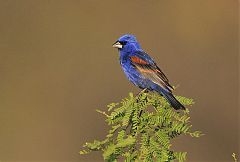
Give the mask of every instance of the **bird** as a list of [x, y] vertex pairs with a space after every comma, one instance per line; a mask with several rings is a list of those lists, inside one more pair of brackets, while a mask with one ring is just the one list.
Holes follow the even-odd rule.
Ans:
[[112, 47], [117, 48], [120, 55], [119, 60], [122, 68], [129, 81], [130, 81], [136, 86], [143, 90], [145, 89], [149, 91], [154, 91], [158, 93], [165, 98], [170, 105], [176, 110], [185, 110], [185, 108], [174, 96], [172, 92], [174, 89], [172, 85], [170, 84], [168, 79], [166, 76], [151, 57], [142, 49], [135, 36], [130, 34], [126, 34], [122, 36], [112, 45]]

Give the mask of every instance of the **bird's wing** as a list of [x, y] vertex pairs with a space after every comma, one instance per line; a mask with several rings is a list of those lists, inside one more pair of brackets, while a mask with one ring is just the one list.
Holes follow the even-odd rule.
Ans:
[[173, 89], [173, 88], [170, 84], [166, 76], [165, 75], [156, 64], [149, 55], [142, 51], [139, 51], [134, 54], [135, 55], [129, 56], [132, 64], [145, 78], [150, 80], [157, 84], [165, 89], [166, 89], [171, 92]]

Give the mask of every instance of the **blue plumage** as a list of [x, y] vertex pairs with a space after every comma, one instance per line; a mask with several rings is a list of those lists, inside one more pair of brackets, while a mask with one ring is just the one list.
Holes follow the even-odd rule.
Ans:
[[172, 92], [173, 88], [170, 84], [166, 76], [165, 75], [156, 64], [152, 58], [145, 52], [141, 49], [140, 45], [137, 41], [135, 37], [132, 35], [126, 34], [128, 35], [124, 35], [117, 40], [113, 45], [113, 47], [115, 47], [119, 49], [120, 57], [120, 63], [124, 72], [129, 80], [135, 85], [142, 89], [147, 89], [151, 91], [155, 91], [161, 94], [170, 104], [174, 109], [185, 109], [185, 107], [173, 96]]

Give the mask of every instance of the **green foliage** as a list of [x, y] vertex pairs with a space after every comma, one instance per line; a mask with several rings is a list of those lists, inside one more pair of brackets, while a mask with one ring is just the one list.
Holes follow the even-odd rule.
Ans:
[[234, 160], [234, 162], [237, 162], [237, 158], [235, 153], [232, 153], [232, 156]]
[[[106, 116], [106, 121], [111, 127], [105, 139], [101, 141], [95, 140], [91, 143], [84, 144], [85, 150], [80, 151], [80, 154], [86, 154], [92, 151], [102, 151], [104, 160], [110, 162], [115, 162], [120, 159], [124, 159], [125, 162], [139, 161], [150, 162], [156, 161], [157, 162], [170, 162], [176, 160], [183, 162], [186, 158], [186, 152], [174, 152], [171, 148], [171, 140], [181, 135], [189, 135], [192, 137], [199, 137], [202, 135], [200, 131], [192, 131], [190, 130], [192, 126], [190, 123], [189, 110], [181, 111], [177, 112], [171, 107], [163, 97], [153, 93], [145, 93], [143, 91], [135, 97], [131, 92], [128, 97], [124, 99], [119, 103], [112, 103], [108, 105], [108, 113], [98, 110], [96, 111]], [[191, 106], [194, 102], [190, 99], [183, 97], [177, 96], [177, 98], [184, 106]]]

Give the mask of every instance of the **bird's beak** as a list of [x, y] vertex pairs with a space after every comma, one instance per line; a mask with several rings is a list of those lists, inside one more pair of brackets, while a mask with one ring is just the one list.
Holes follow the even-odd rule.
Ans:
[[117, 41], [111, 46], [115, 48], [116, 48], [120, 49], [124, 46], [118, 41]]

